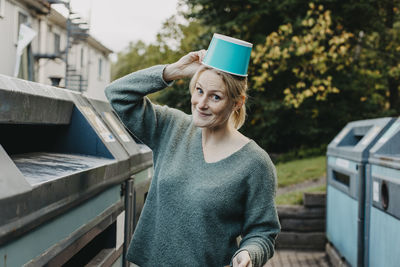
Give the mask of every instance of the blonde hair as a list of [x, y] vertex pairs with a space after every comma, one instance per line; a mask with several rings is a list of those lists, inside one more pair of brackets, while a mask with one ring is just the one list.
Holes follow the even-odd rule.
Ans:
[[[194, 75], [191, 80], [189, 86], [191, 95], [193, 93], [196, 84], [201, 74], [202, 73], [207, 70], [211, 70], [220, 76], [226, 87], [228, 99], [231, 103], [236, 103], [243, 100], [243, 96], [246, 101], [247, 97], [246, 92], [248, 87], [247, 84], [247, 77], [242, 77], [226, 73], [206, 66], [201, 66]], [[246, 115], [245, 100], [239, 109], [235, 109], [233, 113], [230, 118], [235, 128], [238, 129], [243, 125], [245, 121]]]

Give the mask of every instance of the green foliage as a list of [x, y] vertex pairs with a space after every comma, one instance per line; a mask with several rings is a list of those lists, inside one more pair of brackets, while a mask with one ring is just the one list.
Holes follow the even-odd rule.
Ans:
[[[218, 1], [204, 0], [181, 0], [191, 7], [187, 17], [197, 19], [213, 31], [251, 41], [255, 44], [253, 61], [249, 67], [249, 78], [248, 119], [241, 131], [246, 135], [255, 140], [267, 151], [278, 152], [297, 151], [326, 145], [348, 121], [394, 114], [388, 108], [386, 92], [388, 87], [384, 84], [379, 92], [374, 86], [377, 79], [373, 76], [367, 76], [361, 71], [363, 67], [358, 68], [363, 50], [357, 52], [358, 34], [359, 30], [372, 31], [384, 27], [380, 3], [376, 0], [350, 0], [345, 2], [334, 0], [315, 0], [312, 9], [307, 1], [293, 0], [272, 1], [252, 0], [243, 1], [227, 0]], [[273, 77], [272, 81], [267, 79]]]
[[[390, 103], [391, 98], [398, 99], [396, 81], [389, 82], [384, 66], [389, 65], [376, 45], [375, 51], [366, 49], [361, 46], [366, 37], [361, 40], [351, 36], [359, 36], [358, 32], [352, 33], [346, 30], [363, 29], [370, 31], [375, 30], [376, 25], [363, 19], [364, 25], [359, 21], [356, 27], [350, 27], [345, 19], [340, 15], [352, 13], [350, 11], [367, 10], [370, 14], [375, 6], [369, 1], [363, 1], [352, 8], [345, 3], [341, 10], [335, 7], [336, 11], [345, 13], [327, 14], [318, 7], [319, 15], [316, 11], [316, 4], [303, 19], [292, 19], [293, 23], [285, 24], [269, 35], [263, 44], [256, 45], [253, 64], [249, 72], [252, 79], [249, 117], [251, 123], [244, 127], [245, 133], [254, 139], [259, 140], [261, 145], [269, 151], [280, 152], [299, 150], [309, 147], [317, 147], [328, 143], [333, 137], [347, 122], [361, 119], [396, 115], [395, 107], [400, 107]], [[395, 89], [390, 93], [389, 84], [394, 84]], [[396, 73], [397, 65], [392, 64], [393, 73]], [[345, 27], [339, 23], [346, 21]], [[394, 36], [388, 40], [396, 41]], [[386, 55], [395, 55], [394, 51]], [[353, 13], [354, 18], [360, 15]], [[393, 44], [389, 47], [397, 47]], [[294, 107], [288, 107], [288, 103]], [[290, 53], [291, 44], [293, 49]]]
[[400, 29], [400, 21], [399, 2], [394, 6], [395, 1], [382, 1], [379, 6], [382, 17], [378, 22], [376, 27], [373, 31], [366, 34], [362, 33], [359, 37], [358, 52], [357, 56], [358, 63], [355, 67], [359, 74], [363, 76], [368, 83], [364, 83], [365, 86], [373, 86], [372, 90], [378, 94], [373, 101], [379, 101], [384, 107], [388, 114], [397, 115], [400, 113], [400, 99], [399, 95], [400, 79], [400, 37], [399, 33]]
[[303, 103], [305, 99], [312, 97], [318, 101], [326, 100], [329, 93], [339, 93], [339, 89], [333, 84], [332, 77], [337, 76], [335, 72], [347, 71], [347, 67], [352, 63], [352, 58], [348, 52], [351, 46], [350, 39], [353, 35], [345, 31], [333, 32], [330, 11], [325, 11], [321, 5], [317, 7], [313, 4], [310, 4], [310, 9], [307, 13], [306, 17], [301, 21], [301, 26], [297, 30], [298, 34], [295, 33], [291, 23], [280, 26], [278, 32], [273, 32], [267, 36], [265, 43], [256, 47], [252, 54], [253, 58], [253, 62], [256, 66], [256, 75], [252, 78], [254, 82], [254, 89], [264, 91], [266, 85], [271, 83], [275, 80], [285, 78], [285, 82], [286, 88], [283, 89], [285, 104], [294, 106], [296, 109]]
[[[181, 4], [187, 4], [191, 10], [185, 16], [199, 20], [205, 25], [212, 26], [212, 30], [218, 32], [253, 42], [257, 44], [264, 42], [266, 36], [278, 29], [280, 25], [290, 23], [293, 25], [298, 25], [307, 12], [309, 1], [299, 0], [284, 0], [276, 1], [254, 0], [180, 0]], [[349, 0], [345, 1], [335, 0], [314, 0], [315, 5], [323, 5], [326, 9], [332, 11], [333, 19], [333, 23], [338, 24], [351, 32], [357, 32], [361, 30], [369, 30], [378, 28], [381, 24], [382, 18], [378, 11], [380, 5], [385, 2], [391, 2], [393, 1], [370, 0]]]
[[302, 159], [316, 157], [325, 155], [327, 150], [327, 145], [323, 145], [319, 147], [307, 148], [301, 148], [297, 150], [293, 150], [286, 153], [278, 154], [272, 154], [271, 159], [272, 157], [274, 164], [282, 163], [290, 161]]
[[278, 180], [278, 187], [284, 187], [290, 185], [300, 183], [309, 180], [316, 179], [320, 178], [325, 175], [326, 171], [326, 156], [320, 156], [318, 157], [308, 158], [296, 160], [284, 163], [279, 163], [276, 165]]
[[299, 15], [305, 14], [306, 6], [304, 1], [284, 0], [279, 1], [249, 0], [245, 1], [241, 0], [223, 0], [219, 1], [207, 0], [181, 0], [181, 2], [188, 5], [190, 10], [186, 15], [189, 18], [194, 18], [211, 28], [212, 31], [242, 39], [255, 43], [259, 43], [264, 41], [266, 35], [277, 29], [279, 25], [296, 20]]

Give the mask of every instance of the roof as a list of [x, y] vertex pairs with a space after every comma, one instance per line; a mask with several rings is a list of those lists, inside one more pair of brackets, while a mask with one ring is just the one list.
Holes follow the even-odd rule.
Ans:
[[90, 34], [87, 40], [88, 40], [88, 44], [95, 48], [96, 48], [102, 51], [108, 55], [108, 54], [113, 53], [113, 51], [105, 46], [100, 42], [92, 36]]
[[51, 7], [47, 0], [20, 0], [18, 1], [26, 5], [31, 8], [36, 12], [39, 14], [48, 14], [49, 12]]

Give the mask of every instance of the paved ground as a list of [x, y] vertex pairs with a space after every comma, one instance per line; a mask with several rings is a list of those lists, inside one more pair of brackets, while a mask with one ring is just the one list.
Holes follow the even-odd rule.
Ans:
[[321, 186], [326, 184], [326, 176], [315, 179], [306, 181], [301, 183], [295, 184], [280, 188], [277, 189], [277, 195], [285, 194], [286, 193], [290, 192], [297, 191], [308, 188], [313, 187]]
[[331, 266], [324, 251], [312, 252], [314, 251], [306, 251], [284, 250], [276, 250], [274, 256], [264, 267], [331, 267]]

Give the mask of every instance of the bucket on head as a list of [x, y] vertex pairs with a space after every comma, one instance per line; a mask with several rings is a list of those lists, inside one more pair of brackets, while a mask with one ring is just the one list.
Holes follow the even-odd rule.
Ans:
[[215, 32], [208, 48], [206, 55], [203, 60], [202, 64], [230, 74], [241, 76], [247, 76], [248, 65], [252, 48], [252, 44], [248, 42], [216, 33]]

